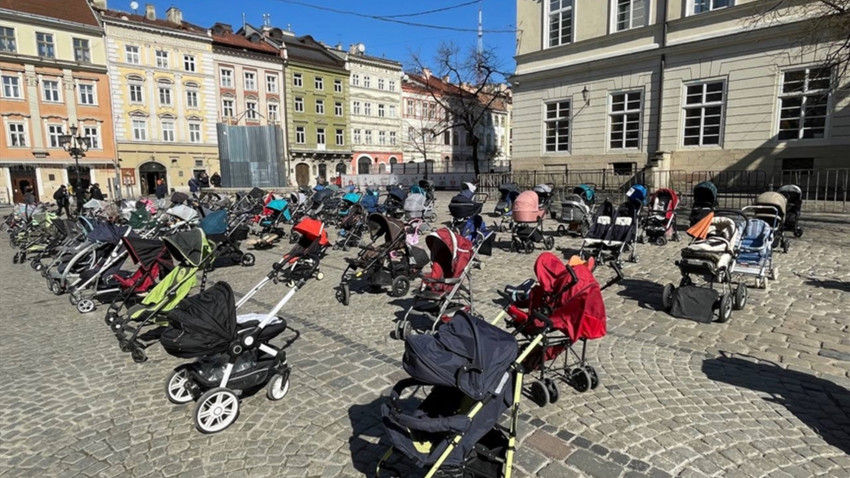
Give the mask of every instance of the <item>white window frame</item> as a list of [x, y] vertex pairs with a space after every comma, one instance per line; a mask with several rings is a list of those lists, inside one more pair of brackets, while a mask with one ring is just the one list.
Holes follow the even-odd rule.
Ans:
[[373, 139], [372, 134], [372, 130], [364, 130], [364, 144], [366, 144], [371, 145]]
[[[144, 96], [145, 98], [144, 89], [144, 83], [140, 81], [136, 80], [132, 80], [128, 82], [128, 95], [131, 104], [144, 104]], [[134, 87], [138, 89], [138, 95], [133, 95], [133, 91]], [[133, 96], [138, 96], [138, 99], [134, 99]]]
[[[37, 55], [41, 58], [56, 58], [56, 48], [55, 35], [52, 33], [40, 32], [36, 31], [36, 51]], [[41, 49], [42, 43], [45, 47], [45, 55], [41, 55]], [[43, 40], [38, 39], [39, 35], [42, 35]]]
[[[682, 98], [681, 127], [679, 131], [679, 141], [683, 148], [722, 148], [724, 141], [726, 108], [728, 81], [724, 78], [716, 78], [712, 79], [701, 79], [683, 84], [682, 93]], [[706, 144], [704, 141], [705, 117], [705, 109], [718, 106], [719, 105], [721, 109], [720, 114], [720, 120], [717, 144], [710, 143]], [[700, 120], [699, 144], [685, 144], [685, 133], [687, 117], [687, 110], [701, 109]], [[707, 84], [718, 83], [722, 83], [722, 100], [719, 102], [710, 102], [706, 103], [704, 99], [706, 92]], [[688, 88], [697, 85], [702, 85], [703, 102], [697, 104], [687, 105]]]
[[315, 102], [315, 113], [321, 115], [325, 115], [324, 100], [320, 99], [316, 99]]
[[132, 136], [134, 141], [147, 141], [147, 121], [145, 118], [135, 117], [131, 119], [131, 126]]
[[176, 142], [176, 134], [175, 121], [171, 118], [165, 118], [160, 120], [161, 132], [161, 138], [163, 142]]
[[[233, 118], [235, 115], [235, 99], [231, 97], [222, 98], [222, 118]], [[227, 113], [229, 109], [229, 114]]]
[[[78, 93], [78, 101], [80, 105], [89, 106], [97, 106], [98, 104], [97, 89], [95, 83], [78, 83], [77, 87]], [[88, 96], [83, 91], [90, 88], [90, 93], [91, 103], [83, 100]]]
[[269, 102], [267, 106], [267, 118], [268, 122], [280, 122], [280, 112], [279, 103], [275, 102]]
[[203, 143], [203, 135], [202, 126], [199, 121], [189, 121], [188, 123], [189, 143]]
[[[735, 0], [728, 0], [728, 5], [720, 6], [716, 6], [716, 2], [724, 1], [722, 0], [688, 0], [687, 5], [687, 15], [685, 16], [690, 16], [702, 14], [722, 9], [734, 7], [735, 5]], [[697, 5], [702, 3], [706, 1], [709, 7], [705, 10], [698, 12], [696, 11]]]
[[389, 134], [389, 144], [392, 145], [396, 145], [397, 143], [397, 133], [394, 131], [390, 131]]
[[[7, 144], [9, 148], [29, 148], [28, 129], [28, 125], [26, 121], [7, 121], [6, 126]], [[20, 131], [12, 131], [13, 126], [20, 126]], [[19, 144], [15, 145], [12, 137], [16, 137]]]
[[386, 108], [384, 104], [380, 103], [377, 106], [377, 113], [378, 117], [386, 117]]
[[244, 71], [243, 73], [244, 89], [247, 91], [257, 91], [257, 85], [256, 76], [257, 76], [255, 71]]
[[141, 50], [139, 46], [135, 45], [125, 45], [125, 59], [126, 63], [133, 64], [140, 64]]
[[[642, 150], [643, 127], [643, 116], [644, 94], [643, 90], [614, 91], [608, 95], [608, 120], [607, 149], [614, 151], [638, 151]], [[626, 116], [637, 114], [637, 146], [627, 146], [626, 129], [625, 129], [629, 122], [626, 118]], [[614, 122], [616, 117], [623, 117], [623, 130], [619, 139], [620, 146], [612, 146], [614, 131]], [[625, 95], [624, 110], [614, 112], [614, 96]], [[639, 105], [637, 109], [629, 109], [629, 103], [635, 100], [631, 99], [631, 95], [639, 95]]]
[[[45, 130], [46, 134], [45, 136], [46, 140], [45, 142], [47, 147], [51, 149], [60, 149], [63, 147], [60, 140], [60, 135], [64, 134], [64, 125], [60, 123], [45, 123]], [[54, 130], [58, 127], [58, 131]]]
[[360, 115], [362, 114], [361, 103], [360, 101], [353, 101], [352, 104], [352, 114], [355, 115]]
[[168, 50], [164, 50], [156, 49], [155, 52], [155, 59], [157, 68], [161, 68], [166, 69], [170, 68], [170, 58]]
[[[568, 98], [562, 98], [543, 103], [543, 150], [544, 154], [557, 154], [570, 153], [572, 144], [571, 137], [573, 130], [573, 125], [572, 121], [573, 117], [572, 99]], [[565, 149], [559, 149], [559, 136], [556, 128], [554, 149], [550, 151], [548, 148], [548, 127], [549, 123], [557, 122], [567, 120], [567, 136]], [[567, 107], [569, 114], [565, 117], [559, 116], [552, 119], [548, 118], [549, 105], [556, 104], [567, 103]]]
[[[564, 2], [569, 1], [570, 5], [567, 7], [563, 7], [553, 12], [550, 9], [550, 0], [544, 0], [544, 25], [543, 32], [544, 36], [543, 41], [544, 48], [554, 48], [560, 46], [574, 43], [575, 36], [576, 0], [560, 0]], [[554, 15], [561, 15], [561, 21], [563, 21], [563, 14], [569, 11], [570, 19], [570, 37], [564, 42], [560, 37], [560, 31], [558, 36], [559, 40], [557, 44], [552, 44], [550, 32], [551, 24], [551, 17]]]
[[162, 107], [163, 106], [171, 107], [173, 105], [172, 92], [172, 85], [167, 83], [157, 82], [157, 91], [158, 105]]
[[335, 144], [338, 146], [344, 146], [345, 143], [344, 138], [344, 130], [342, 129], [336, 129], [335, 138]]
[[225, 88], [234, 88], [234, 84], [233, 80], [234, 76], [234, 70], [231, 68], [219, 68], [219, 80], [220, 87]]
[[377, 89], [383, 91], [385, 88], [385, 82], [384, 78], [380, 78], [380, 76], [377, 80]]
[[[820, 63], [802, 67], [798, 66], [786, 68], [780, 71], [776, 109], [776, 120], [774, 124], [774, 137], [777, 142], [813, 142], [822, 141], [829, 138], [833, 97], [834, 69], [829, 68], [829, 84], [826, 89], [814, 90], [809, 90], [810, 74], [811, 70], [821, 70], [826, 67]], [[823, 137], [803, 138], [804, 124], [809, 97], [816, 96], [826, 94], [826, 99], [823, 132]], [[783, 100], [791, 98], [801, 98], [800, 115], [796, 117], [799, 122], [797, 129], [797, 138], [780, 138], [782, 117], [782, 108]], [[803, 92], [783, 93], [786, 74], [804, 71]]]
[[[610, 12], [611, 10], [610, 29], [611, 32], [619, 32], [644, 27], [650, 24], [650, 15], [652, 0], [625, 0], [629, 2], [628, 24], [625, 28], [619, 29], [618, 26], [618, 6], [624, 0], [611, 0]], [[645, 2], [644, 20], [643, 24], [637, 25], [634, 22], [634, 15], [635, 3], [639, 1]]]
[[[45, 79], [41, 81], [42, 87], [41, 89], [42, 93], [42, 100], [46, 102], [56, 103], [60, 103], [63, 101], [62, 96], [62, 83], [60, 79], [56, 78], [57, 79], [51, 79], [49, 80]], [[51, 93], [55, 93], [55, 98], [48, 98], [46, 85], [50, 83], [51, 84], [55, 84], [55, 90], [51, 90]]]
[[188, 109], [199, 109], [199, 101], [198, 99], [199, 89], [194, 87], [190, 87], [186, 89], [186, 104]]
[[354, 129], [353, 132], [353, 138], [352, 140], [353, 144], [360, 144], [361, 140], [361, 130], [359, 129]]
[[341, 93], [343, 92], [343, 88], [342, 81], [338, 79], [335, 79], [333, 88], [335, 93]]
[[278, 82], [278, 76], [271, 74], [265, 74], [266, 84], [266, 92], [268, 93], [275, 94], [279, 93]]
[[293, 73], [293, 86], [296, 87], [303, 87], [303, 77], [302, 73]]
[[298, 113], [303, 113], [304, 111], [304, 98], [302, 97], [295, 97], [294, 100], [294, 111]]
[[317, 145], [326, 145], [326, 135], [325, 128], [317, 128], [316, 133], [316, 141]]
[[335, 102], [334, 107], [334, 115], [338, 117], [342, 117], [344, 114], [343, 106], [342, 102]]
[[304, 126], [297, 126], [295, 129], [295, 143], [298, 144], [306, 144], [306, 130]]
[[363, 81], [363, 87], [366, 88], [371, 88], [371, 77], [369, 76], [365, 76], [364, 74]]
[[[15, 28], [11, 27], [3, 26], [2, 28], [4, 35], [0, 39], [0, 52], [17, 53], [17, 46], [16, 33]], [[11, 37], [5, 34], [11, 31]]]
[[323, 77], [317, 75], [314, 79], [314, 89], [318, 91], [323, 91], [324, 89], [324, 84]]
[[245, 113], [246, 120], [253, 121], [259, 121], [259, 117], [258, 102], [256, 99], [246, 99], [245, 106], [246, 104], [246, 115]]
[[389, 105], [388, 108], [388, 116], [391, 118], [396, 118], [397, 116], [397, 109], [396, 105]]
[[381, 145], [386, 145], [386, 132], [383, 130], [379, 130], [378, 133], [378, 144]]
[[360, 75], [356, 73], [355, 73], [351, 75], [351, 85], [359, 87], [360, 85]]
[[370, 102], [365, 102], [364, 105], [364, 115], [367, 116], [372, 116], [372, 103]]
[[393, 92], [397, 91], [396, 90], [396, 81], [394, 80], [389, 80], [388, 85], [388, 91]]
[[187, 72], [196, 72], [196, 60], [195, 55], [187, 54], [183, 54], [183, 70]]

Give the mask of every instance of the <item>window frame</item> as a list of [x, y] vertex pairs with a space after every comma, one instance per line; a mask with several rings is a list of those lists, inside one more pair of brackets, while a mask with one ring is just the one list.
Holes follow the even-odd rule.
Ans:
[[[618, 13], [617, 8], [622, 0], [610, 0], [610, 9], [611, 13], [610, 26], [610, 30], [612, 33], [616, 33], [635, 29], [645, 27], [650, 25], [650, 13], [652, 4], [652, 0], [627, 0], [630, 5], [628, 20], [629, 26], [620, 30], [618, 27]], [[645, 1], [644, 22], [642, 25], [634, 25], [634, 4], [638, 1]]]
[[293, 98], [294, 106], [294, 111], [297, 113], [304, 113], [305, 109], [304, 108], [304, 98], [302, 97], [295, 97]]
[[257, 79], [257, 75], [256, 71], [245, 70], [243, 73], [243, 86], [245, 91], [258, 91]]
[[[626, 151], [643, 151], [643, 117], [645, 94], [643, 89], [633, 89], [631, 90], [613, 91], [609, 93], [608, 97], [607, 144], [606, 150], [619, 152]], [[625, 116], [637, 113], [637, 146], [626, 146], [627, 140], [626, 134], [628, 121]], [[624, 117], [623, 124], [622, 136], [620, 140], [621, 146], [616, 147], [612, 146], [614, 130], [613, 128], [615, 116]], [[613, 112], [614, 101], [614, 97], [619, 95], [625, 95], [624, 102], [624, 109], [621, 111]], [[628, 106], [630, 102], [629, 95], [639, 94], [639, 106], [637, 110], [629, 110]]]
[[[134, 80], [128, 80], [128, 95], [131, 104], [144, 104], [145, 100], [144, 85], [144, 81]], [[133, 89], [138, 87], [138, 95], [133, 95]], [[138, 99], [134, 99], [134, 96], [138, 96]]]
[[170, 53], [166, 50], [157, 49], [155, 52], [155, 63], [157, 68], [170, 69]]
[[[0, 52], [17, 53], [17, 44], [15, 28], [14, 27], [0, 26]], [[11, 31], [11, 36], [6, 34]]]
[[[221, 113], [223, 118], [231, 118], [231, 119], [235, 117], [235, 98], [231, 97], [223, 97], [221, 107], [222, 105]], [[228, 108], [230, 110], [230, 114], [228, 116], [227, 112]], [[229, 101], [229, 106], [224, 103]]]
[[183, 54], [183, 71], [190, 72], [196, 72], [197, 67], [195, 55], [189, 54]]
[[396, 81], [394, 80], [389, 80], [388, 83], [388, 91], [393, 92], [397, 91], [396, 90]]
[[[45, 129], [46, 133], [45, 138], [47, 139], [46, 143], [46, 147], [50, 149], [62, 149], [63, 147], [60, 140], [60, 136], [64, 134], [64, 125], [61, 123], [45, 123]], [[59, 128], [58, 132], [50, 130], [57, 127]]]
[[352, 104], [352, 115], [362, 115], [362, 105], [361, 101], [353, 101]]
[[363, 80], [363, 87], [366, 88], [371, 88], [371, 77], [367, 75], [364, 75]]
[[[171, 143], [176, 142], [176, 131], [175, 122], [173, 118], [164, 118], [160, 120], [160, 125], [161, 141]], [[166, 129], [166, 125], [170, 125], [170, 129]], [[166, 133], [170, 133], [170, 139], [168, 138]]]
[[[543, 44], [545, 49], [572, 44], [575, 42], [575, 34], [576, 0], [559, 0], [562, 1], [570, 1], [570, 8], [560, 8], [553, 13], [550, 2], [551, 1], [547, 0], [544, 3], [544, 13]], [[570, 30], [569, 39], [566, 41], [561, 40], [559, 31], [559, 42], [553, 45], [551, 41], [551, 17], [556, 14], [562, 14], [568, 10], [570, 13]], [[560, 20], [563, 21], [563, 16]]]
[[199, 87], [186, 87], [185, 94], [187, 109], [199, 109]]
[[[714, 78], [693, 80], [682, 84], [681, 101], [681, 126], [679, 130], [679, 144], [684, 148], [690, 148], [694, 149], [703, 148], [723, 148], [725, 137], [726, 104], [728, 97], [728, 79], [724, 77], [722, 78]], [[687, 110], [700, 108], [704, 110], [707, 108], [717, 106], [717, 102], [704, 103], [708, 85], [714, 83], [722, 83], [722, 99], [719, 103], [721, 109], [720, 114], [720, 120], [717, 144], [705, 144], [703, 139], [705, 126], [704, 122], [705, 116], [704, 111], [700, 116], [700, 129], [699, 144], [685, 144], [685, 130], [687, 127]], [[697, 85], [703, 85], [703, 102], [698, 105], [687, 105], [688, 88]]]
[[321, 115], [325, 115], [324, 100], [322, 99], [316, 99], [315, 102], [315, 114]]
[[252, 98], [248, 98], [245, 102], [246, 109], [245, 114], [246, 121], [260, 121], [259, 114], [259, 103], [257, 99]]
[[157, 92], [158, 106], [163, 107], [173, 107], [172, 90], [172, 85], [169, 83], [161, 82], [157, 82]]
[[396, 145], [397, 143], [397, 135], [396, 131], [390, 131], [389, 134], [389, 144], [392, 145]]
[[317, 128], [316, 131], [316, 144], [319, 145], [325, 145], [327, 144], [326, 139], [327, 141], [325, 128]]
[[140, 64], [141, 52], [139, 45], [135, 45], [125, 44], [125, 63], [137, 65]]
[[279, 87], [278, 76], [274, 74], [265, 74], [266, 86], [266, 93], [277, 94], [279, 93]]
[[358, 127], [358, 129], [353, 129], [353, 136], [352, 140], [353, 144], [360, 144], [361, 142], [361, 131]]
[[343, 103], [341, 102], [335, 102], [334, 107], [334, 114], [336, 117], [340, 117], [344, 116]]
[[[29, 148], [28, 129], [28, 125], [26, 121], [6, 121], [6, 130], [7, 144], [9, 148]], [[12, 126], [20, 126], [20, 131], [12, 132]], [[17, 137], [19, 144], [15, 145], [12, 137]]]
[[373, 144], [372, 140], [373, 138], [371, 129], [368, 129], [364, 130], [364, 144], [370, 145]]
[[[267, 122], [273, 123], [280, 122], [280, 107], [278, 102], [274, 101], [270, 101], [267, 105]], [[272, 108], [275, 108], [273, 113]]]
[[335, 134], [335, 145], [340, 146], [344, 146], [345, 144], [344, 135], [344, 131], [345, 130], [337, 128]]
[[[219, 86], [223, 88], [234, 89], [234, 69], [227, 67], [219, 67]], [[225, 76], [225, 72], [227, 73]], [[227, 79], [227, 81], [224, 80]]]
[[[89, 83], [78, 83], [77, 88], [78, 92], [77, 97], [78, 103], [83, 106], [98, 106], [98, 102], [97, 89], [95, 84]], [[85, 96], [84, 93], [84, 89], [90, 89], [90, 96], [92, 101], [90, 103], [83, 100]]]
[[189, 142], [194, 144], [203, 143], [203, 134], [201, 122], [196, 120], [189, 120], [187, 129], [189, 136]]
[[721, 1], [719, 0], [706, 0], [709, 4], [708, 9], [698, 12], [696, 11], [697, 5], [698, 0], [687, 0], [687, 7], [686, 16], [692, 16], [709, 13], [719, 10], [735, 7], [735, 0], [727, 0], [729, 4], [724, 6], [718, 7], [712, 7], [716, 1]]
[[359, 87], [360, 85], [360, 75], [354, 72], [351, 76], [351, 85], [354, 86]]
[[385, 90], [385, 79], [381, 77], [380, 77], [378, 78], [377, 79], [377, 89], [382, 91]]
[[[830, 130], [834, 97], [835, 69], [821, 64], [811, 64], [803, 66], [797, 65], [792, 67], [782, 68], [779, 72], [777, 97], [776, 102], [776, 119], [773, 124], [773, 140], [778, 143], [793, 143], [800, 142], [806, 144], [827, 140], [830, 136]], [[823, 134], [821, 137], [806, 138], [801, 135], [805, 132], [804, 121], [806, 117], [807, 98], [826, 94]], [[799, 123], [796, 138], [780, 138], [782, 118], [782, 103], [784, 98], [801, 98], [801, 103], [799, 107], [800, 115], [796, 117]], [[786, 73], [804, 71], [803, 91], [799, 92], [783, 93]], [[829, 83], [826, 89], [817, 90], [813, 92], [808, 90], [811, 70], [821, 70], [828, 68], [828, 79]]]
[[342, 80], [338, 79], [334, 79], [333, 90], [336, 93], [342, 93], [343, 91], [343, 87]]
[[[570, 154], [572, 145], [571, 138], [573, 127], [572, 121], [573, 117], [572, 98], [564, 98], [550, 100], [543, 102], [543, 123], [542, 148], [543, 154], [551, 155], [564, 154]], [[555, 127], [556, 134], [555, 136], [554, 149], [550, 151], [548, 148], [548, 126], [550, 122], [557, 122], [567, 120], [567, 136], [565, 149], [558, 149], [558, 143], [559, 136], [557, 133], [559, 126]], [[562, 103], [566, 103], [568, 113], [567, 117], [559, 117], [552, 119], [548, 119], [549, 105], [557, 105]], [[555, 108], [560, 111], [560, 106]]]
[[377, 116], [381, 118], [387, 117], [386, 116], [386, 108], [384, 104], [382, 103], [378, 103], [377, 108]]
[[298, 144], [306, 144], [306, 128], [303, 126], [296, 126], [295, 131], [295, 143]]
[[[63, 101], [62, 92], [61, 94], [62, 87], [60, 79], [44, 79], [40, 82], [41, 84], [42, 101], [52, 103], [60, 103]], [[55, 98], [47, 98], [47, 91], [46, 87], [49, 83], [55, 85], [55, 90], [50, 91], [55, 94]]]
[[294, 71], [293, 76], [293, 87], [303, 87], [303, 74], [301, 73], [295, 73]]
[[[39, 58], [56, 58], [56, 46], [54, 34], [50, 33], [36, 31], [36, 53]], [[44, 54], [42, 54], [42, 48], [45, 48]]]
[[[131, 128], [133, 141], [147, 141], [147, 119], [139, 117], [131, 118]], [[141, 127], [137, 127], [137, 123], [141, 123]]]
[[73, 47], [75, 61], [79, 63], [91, 63], [91, 58], [90, 41], [84, 38], [72, 37], [72, 49]]
[[317, 91], [324, 91], [324, 82], [323, 77], [319, 76], [315, 76], [314, 79], [314, 89]]
[[363, 112], [364, 110], [364, 116], [372, 116], [372, 103], [370, 102], [364, 102], [364, 107]]

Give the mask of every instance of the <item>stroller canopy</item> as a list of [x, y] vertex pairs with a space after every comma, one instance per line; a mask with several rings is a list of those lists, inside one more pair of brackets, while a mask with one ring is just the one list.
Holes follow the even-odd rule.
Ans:
[[693, 190], [693, 198], [694, 206], [705, 207], [712, 207], [716, 206], [718, 190], [716, 186], [711, 181], [705, 181], [696, 185]]
[[171, 198], [171, 202], [175, 204], [182, 204], [188, 201], [189, 197], [188, 195], [182, 192], [177, 191], [172, 194]]
[[361, 199], [361, 195], [357, 193], [351, 192], [344, 194], [342, 198], [343, 201], [349, 204], [355, 204], [359, 203]]
[[638, 184], [634, 184], [626, 193], [626, 195], [629, 200], [639, 205], [643, 205], [646, 200], [647, 196], [647, 190], [645, 186]]
[[452, 198], [449, 205], [449, 210], [452, 217], [456, 219], [461, 219], [471, 217], [475, 215], [480, 214], [483, 204], [474, 202], [471, 197], [462, 192]]
[[127, 228], [119, 226], [106, 222], [99, 222], [95, 228], [86, 235], [89, 240], [101, 243], [116, 244], [120, 242], [122, 236], [127, 232]]
[[425, 195], [421, 193], [412, 194], [407, 197], [404, 203], [404, 210], [408, 212], [421, 212], [425, 210], [425, 205], [427, 199]]
[[319, 220], [308, 217], [305, 217], [293, 227], [293, 232], [298, 234], [312, 242], [316, 241], [318, 238], [320, 246], [325, 246], [328, 244], [327, 233], [323, 223]]
[[506, 199], [511, 192], [518, 192], [518, 189], [516, 183], [505, 183], [500, 185], [498, 189], [502, 199]]
[[666, 212], [675, 210], [679, 202], [677, 194], [672, 189], [660, 188], [653, 194], [653, 198], [651, 206], [651, 210], [658, 212]]
[[776, 191], [786, 197], [788, 205], [792, 205], [797, 206], [802, 204], [802, 191], [800, 187], [796, 185], [783, 185]]
[[210, 213], [200, 221], [200, 227], [206, 235], [220, 235], [226, 233], [228, 225], [228, 215], [226, 210], [218, 210]]
[[535, 191], [524, 191], [518, 195], [512, 206], [512, 215], [515, 221], [520, 222], [532, 222], [537, 221], [539, 215], [540, 205], [538, 195]]
[[427, 192], [430, 192], [434, 190], [434, 182], [431, 180], [425, 179], [423, 179], [418, 182], [418, 186]]
[[87, 217], [81, 216], [78, 220], [83, 232], [87, 234], [93, 230], [97, 226], [97, 222]]
[[90, 199], [90, 200], [83, 204], [83, 208], [86, 209], [99, 210], [104, 208], [107, 202], [94, 199]]
[[172, 257], [181, 262], [194, 267], [199, 267], [209, 256], [212, 252], [212, 248], [208, 241], [202, 229], [198, 228], [187, 231], [181, 232], [165, 237], [162, 240]]
[[580, 184], [573, 189], [573, 194], [580, 196], [585, 203], [590, 204], [594, 203], [595, 197], [595, 191], [592, 185], [586, 184]]
[[432, 268], [431, 278], [458, 278], [473, 257], [473, 245], [469, 240], [447, 228], [442, 228], [426, 236], [425, 242], [431, 254]]
[[461, 192], [465, 191], [469, 191], [473, 194], [476, 192], [477, 188], [474, 183], [468, 182], [463, 182], [461, 185]]
[[313, 195], [311, 199], [314, 204], [318, 204], [322, 203], [328, 199], [333, 196], [333, 191], [326, 188], [322, 188], [321, 190], [317, 190]]
[[285, 211], [288, 207], [288, 202], [283, 199], [275, 199], [270, 201], [266, 204], [266, 208], [267, 208], [273, 211], [280, 212]]
[[252, 188], [248, 193], [248, 196], [256, 200], [260, 200], [264, 197], [266, 193], [261, 189], [256, 187]]
[[407, 194], [404, 189], [400, 186], [396, 185], [391, 185], [393, 186], [388, 186], [388, 200], [392, 198], [394, 200], [400, 202], [398, 203], [403, 203], [407, 196]]
[[122, 237], [122, 241], [133, 263], [138, 264], [145, 268], [149, 268], [154, 263], [159, 260], [169, 260], [169, 254], [167, 248], [160, 239], [148, 239], [136, 237]]
[[537, 184], [533, 189], [533, 191], [537, 193], [539, 195], [550, 195], [552, 191], [552, 189], [549, 185], [545, 184]]
[[177, 357], [186, 358], [198, 357], [227, 352], [229, 346], [237, 337], [237, 322], [233, 291], [226, 282], [219, 282], [203, 292], [183, 300], [168, 315], [168, 327], [163, 333], [161, 343], [168, 353]]
[[367, 221], [370, 234], [373, 240], [383, 235], [385, 243], [390, 243], [405, 233], [405, 227], [404, 223], [394, 219], [389, 218], [379, 213], [373, 213], [368, 216]]
[[197, 218], [199, 214], [194, 208], [187, 206], [183, 204], [179, 204], [170, 208], [166, 211], [169, 215], [173, 216], [183, 221], [189, 222]]
[[773, 192], [769, 191], [758, 195], [754, 203], [759, 206], [772, 206], [778, 209], [780, 217], [784, 217], [787, 205], [787, 198], [778, 192]]

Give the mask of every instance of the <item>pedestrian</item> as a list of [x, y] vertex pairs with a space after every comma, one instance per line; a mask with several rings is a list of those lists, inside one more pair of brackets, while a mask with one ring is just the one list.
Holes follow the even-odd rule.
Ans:
[[222, 180], [220, 175], [218, 172], [214, 172], [210, 179], [212, 186], [217, 188], [221, 187], [221, 182]]
[[82, 187], [82, 185], [78, 182], [76, 187], [74, 189], [75, 196], [76, 202], [76, 214], [77, 216], [81, 215], [83, 209], [83, 205], [84, 205], [87, 199], [86, 192], [86, 188]]
[[24, 203], [27, 205], [35, 205], [37, 204], [37, 200], [34, 194], [33, 189], [31, 186], [27, 186], [25, 190], [24, 199]]
[[201, 188], [209, 188], [210, 186], [210, 181], [209, 177], [206, 172], [201, 172], [198, 178], [199, 182]]
[[165, 196], [167, 195], [168, 191], [163, 179], [161, 178], [156, 180], [155, 195], [157, 199], [157, 207], [165, 207]]
[[57, 216], [61, 217], [64, 208], [66, 214], [70, 219], [71, 215], [69, 208], [70, 196], [65, 185], [60, 185], [59, 189], [54, 193], [53, 198], [56, 202], [57, 208]]
[[190, 188], [190, 193], [197, 199], [199, 191], [200, 191], [200, 183], [197, 177], [192, 177], [188, 182], [189, 190]]
[[96, 183], [91, 186], [89, 194], [90, 194], [91, 199], [94, 199], [102, 201], [106, 199], [105, 198], [101, 189], [98, 183]]

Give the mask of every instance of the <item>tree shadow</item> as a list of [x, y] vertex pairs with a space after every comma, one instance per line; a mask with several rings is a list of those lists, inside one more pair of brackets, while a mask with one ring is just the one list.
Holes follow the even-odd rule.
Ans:
[[658, 283], [642, 279], [635, 279], [625, 278], [617, 282], [621, 287], [617, 290], [617, 295], [637, 301], [641, 308], [657, 311], [663, 311], [662, 298], [663, 285]]
[[703, 361], [702, 372], [711, 380], [771, 395], [763, 399], [783, 406], [822, 438], [826, 442], [846, 453], [850, 453], [850, 391], [828, 380], [816, 377], [808, 374], [782, 368], [775, 364], [762, 361], [758, 363], [724, 354], [724, 355]]

